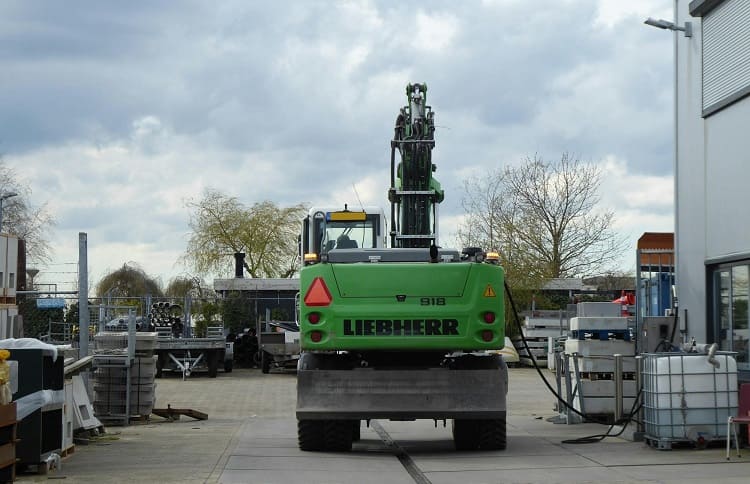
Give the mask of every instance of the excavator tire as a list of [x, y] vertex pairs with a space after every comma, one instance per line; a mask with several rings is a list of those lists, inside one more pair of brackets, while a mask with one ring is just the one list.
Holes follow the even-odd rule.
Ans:
[[324, 426], [324, 445], [326, 450], [330, 451], [347, 452], [351, 451], [352, 447], [353, 433], [351, 420], [326, 420]]
[[319, 420], [298, 420], [298, 444], [301, 451], [319, 451], [324, 450], [324, 427], [325, 421]]
[[506, 418], [500, 419], [482, 420], [479, 439], [479, 448], [485, 450], [504, 450], [506, 447]]
[[482, 432], [482, 426], [483, 420], [455, 419], [453, 420], [452, 431], [455, 448], [459, 451], [470, 451], [478, 449], [480, 445], [480, 439]]

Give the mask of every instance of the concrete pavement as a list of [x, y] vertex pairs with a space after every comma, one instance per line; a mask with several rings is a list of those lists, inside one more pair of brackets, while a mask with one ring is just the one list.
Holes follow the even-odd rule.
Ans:
[[75, 453], [63, 461], [62, 469], [47, 476], [22, 475], [19, 482], [44, 482], [50, 477], [65, 478], [65, 482], [111, 482], [335, 483], [415, 483], [576, 482], [704, 482], [708, 479], [742, 483], [750, 481], [750, 451], [742, 458], [726, 462], [723, 448], [660, 451], [618, 438], [608, 438], [597, 444], [572, 445], [560, 441], [601, 433], [607, 428], [596, 424], [565, 425], [549, 423], [545, 418], [554, 416], [553, 398], [531, 368], [510, 369], [510, 384], [507, 450], [494, 452], [455, 452], [452, 445], [450, 427], [435, 426], [432, 421], [400, 422], [378, 421], [370, 428], [363, 427], [362, 438], [350, 453], [311, 453], [298, 451], [296, 438], [294, 374], [262, 374], [257, 370], [236, 370], [212, 380], [198, 374], [183, 382], [178, 376], [160, 379], [156, 390], [158, 406], [188, 407], [208, 413], [208, 420], [200, 422], [185, 417], [177, 422], [166, 422], [155, 416], [150, 422], [109, 428], [107, 435], [87, 446], [77, 446]]

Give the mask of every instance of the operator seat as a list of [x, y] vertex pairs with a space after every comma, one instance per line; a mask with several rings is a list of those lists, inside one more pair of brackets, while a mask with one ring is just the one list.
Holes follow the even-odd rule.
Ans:
[[342, 234], [337, 240], [336, 248], [340, 249], [357, 248], [359, 247], [356, 241], [352, 240], [346, 235]]

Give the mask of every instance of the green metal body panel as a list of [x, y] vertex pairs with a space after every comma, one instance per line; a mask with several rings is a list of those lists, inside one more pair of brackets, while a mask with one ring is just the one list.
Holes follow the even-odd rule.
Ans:
[[[307, 351], [346, 350], [390, 350], [421, 351], [425, 350], [466, 351], [501, 349], [504, 345], [503, 268], [497, 265], [470, 262], [421, 263], [321, 263], [303, 267], [300, 277], [301, 289], [300, 314], [301, 348]], [[305, 296], [314, 280], [319, 277], [323, 279], [333, 299], [327, 306], [307, 306]], [[315, 324], [309, 323], [308, 315], [313, 312], [319, 313], [321, 319]], [[311, 331], [321, 332], [321, 340], [316, 343], [311, 340]], [[495, 314], [493, 323], [486, 323], [484, 315], [488, 312]], [[483, 331], [492, 331], [491, 341], [483, 340]]]

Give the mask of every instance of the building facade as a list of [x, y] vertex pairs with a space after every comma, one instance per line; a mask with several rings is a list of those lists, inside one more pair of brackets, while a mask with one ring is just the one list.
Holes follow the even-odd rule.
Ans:
[[750, 0], [675, 0], [675, 26], [689, 31], [675, 31], [675, 215], [676, 285], [681, 329], [687, 338], [694, 337], [699, 341], [718, 342], [722, 350], [736, 351], [739, 370], [750, 373], [748, 315], [750, 268], [750, 201], [747, 182], [750, 177], [750, 138], [746, 128], [750, 113]]

